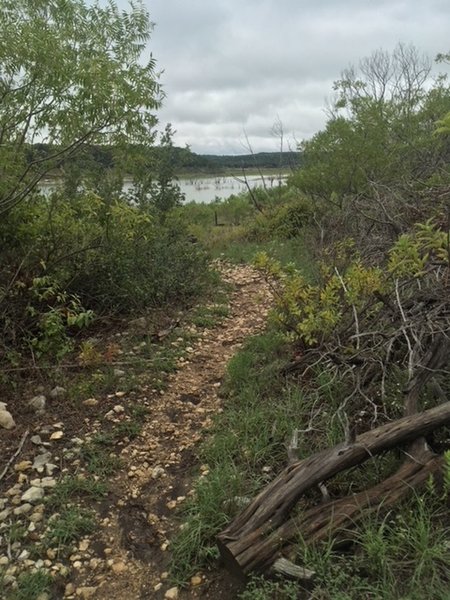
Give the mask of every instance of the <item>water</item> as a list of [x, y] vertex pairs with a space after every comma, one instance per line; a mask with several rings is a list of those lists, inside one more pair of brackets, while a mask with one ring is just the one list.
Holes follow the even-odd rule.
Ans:
[[[209, 203], [215, 200], [216, 198], [225, 199], [233, 195], [237, 195], [248, 190], [247, 186], [244, 179], [227, 176], [225, 177], [182, 178], [179, 179], [178, 183], [182, 192], [185, 196], [186, 202], [200, 202]], [[264, 179], [266, 187], [276, 187], [283, 184], [286, 178], [272, 175], [264, 175]], [[259, 175], [247, 176], [247, 183], [252, 188], [264, 186], [262, 179]]]
[[[185, 197], [185, 202], [211, 203], [218, 198], [225, 199], [233, 195], [237, 195], [248, 190], [244, 179], [241, 177], [236, 178], [231, 176], [205, 176], [203, 177], [181, 177], [176, 181]], [[267, 188], [276, 187], [285, 183], [286, 179], [284, 175], [263, 174], [265, 184]], [[42, 181], [39, 186], [41, 191], [46, 195], [59, 188], [60, 182], [56, 179]], [[246, 177], [248, 185], [252, 188], [260, 187], [264, 186], [261, 176], [257, 175], [250, 175]], [[125, 180], [123, 188], [125, 192], [130, 191], [132, 187], [132, 182]]]

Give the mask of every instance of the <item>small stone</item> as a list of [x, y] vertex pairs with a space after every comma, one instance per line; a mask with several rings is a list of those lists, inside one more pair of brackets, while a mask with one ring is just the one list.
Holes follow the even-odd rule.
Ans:
[[60, 439], [64, 436], [64, 432], [60, 430], [51, 434], [50, 438], [48, 438], [52, 441], [54, 440], [58, 440]]
[[79, 546], [78, 547], [81, 552], [86, 552], [89, 547], [89, 540], [82, 540], [79, 544]]
[[116, 414], [120, 414], [125, 412], [125, 408], [121, 405], [115, 405], [113, 408], [113, 410]]
[[43, 513], [41, 512], [34, 512], [30, 517], [30, 521], [33, 523], [37, 523], [43, 520]]
[[43, 472], [44, 468], [50, 461], [52, 456], [49, 452], [46, 452], [40, 455], [39, 455], [35, 458], [33, 463], [32, 468], [36, 470], [40, 473]]
[[0, 523], [4, 521], [9, 517], [11, 513], [11, 509], [9, 508], [5, 508], [4, 510], [0, 512]]
[[48, 550], [47, 548], [46, 554], [48, 558], [48, 559], [53, 560], [56, 558], [56, 551], [50, 548]]
[[19, 516], [23, 514], [25, 514], [31, 511], [32, 507], [32, 505], [28, 503], [24, 503], [13, 510], [14, 515]]
[[97, 558], [92, 558], [89, 562], [89, 567], [93, 570], [97, 569], [102, 563], [101, 559]]
[[120, 369], [114, 369], [114, 376], [120, 378], [125, 376], [126, 375], [125, 371], [124, 371]]
[[167, 579], [168, 579], [169, 575], [169, 573], [168, 572], [164, 572], [160, 575], [160, 579], [163, 581]]
[[39, 395], [34, 397], [28, 402], [28, 406], [32, 409], [39, 413], [41, 413], [45, 411], [46, 405], [46, 397], [43, 395]]
[[46, 488], [53, 488], [56, 486], [57, 482], [54, 478], [50, 477], [43, 477], [41, 480], [41, 487]]
[[33, 444], [37, 445], [41, 445], [42, 443], [41, 437], [39, 435], [35, 435], [30, 438], [30, 439]]
[[13, 418], [11, 414], [6, 410], [0, 410], [0, 426], [8, 430], [12, 429], [15, 427], [15, 423]]
[[56, 470], [58, 468], [57, 465], [50, 463], [49, 463], [45, 465], [45, 469], [48, 476], [51, 476], [55, 469]]
[[19, 561], [24, 561], [28, 559], [30, 555], [30, 553], [29, 551], [24, 549], [19, 555], [18, 558]]
[[66, 394], [66, 389], [60, 386], [55, 386], [50, 392], [50, 397], [54, 399], [61, 398], [63, 398]]
[[159, 583], [154, 586], [154, 591], [159, 591], [163, 586], [163, 584], [161, 583]]
[[86, 599], [94, 597], [95, 593], [96, 593], [97, 589], [96, 587], [80, 587], [76, 589], [76, 595], [81, 598]]
[[177, 501], [176, 500], [172, 500], [168, 502], [167, 503], [166, 505], [169, 510], [171, 510], [175, 509], [177, 505]]
[[177, 587], [173, 587], [166, 591], [164, 598], [168, 600], [176, 600], [178, 597], [179, 592]]
[[1, 556], [0, 559], [0, 566], [5, 566], [9, 564], [9, 558], [6, 556]]
[[158, 466], [152, 470], [152, 475], [151, 475], [153, 479], [156, 479], [165, 474], [165, 470], [162, 467]]
[[28, 502], [33, 503], [37, 502], [43, 498], [44, 496], [44, 491], [42, 488], [38, 487], [30, 487], [23, 495], [22, 493], [21, 500], [24, 502]]
[[117, 562], [112, 565], [112, 571], [117, 574], [120, 574], [126, 571], [128, 567], [127, 566], [125, 563], [121, 562]]
[[28, 470], [32, 467], [32, 462], [28, 460], [23, 460], [25, 461], [21, 461], [15, 465], [14, 469], [18, 472], [22, 472]]
[[98, 400], [94, 398], [90, 398], [83, 401], [82, 404], [89, 407], [93, 407], [98, 405]]
[[75, 592], [75, 588], [74, 584], [70, 583], [67, 583], [65, 587], [65, 595], [68, 596], [73, 595]]
[[125, 396], [126, 394], [126, 392], [124, 391], [117, 391], [115, 394], [115, 395], [117, 398], [121, 398]]
[[196, 575], [196, 576], [191, 577], [190, 583], [191, 581], [191, 586], [194, 587], [201, 585], [203, 580], [202, 579], [200, 576]]

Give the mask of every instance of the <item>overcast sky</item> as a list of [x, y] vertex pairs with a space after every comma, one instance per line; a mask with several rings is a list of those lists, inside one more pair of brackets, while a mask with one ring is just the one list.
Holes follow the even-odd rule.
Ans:
[[[270, 132], [278, 117], [292, 146], [296, 141], [309, 137], [324, 125], [326, 99], [332, 96], [332, 83], [346, 67], [380, 48], [391, 50], [400, 42], [411, 43], [434, 58], [437, 53], [450, 51], [450, 0], [144, 0], [156, 27], [149, 45], [160, 70], [164, 70], [161, 79], [167, 96], [159, 116], [161, 123], [171, 122], [177, 131], [175, 139], [177, 145], [189, 144], [193, 151], [200, 153], [237, 154], [245, 152], [245, 132], [255, 151], [276, 151], [279, 143]], [[126, 0], [118, 0], [121, 6], [127, 6]]]

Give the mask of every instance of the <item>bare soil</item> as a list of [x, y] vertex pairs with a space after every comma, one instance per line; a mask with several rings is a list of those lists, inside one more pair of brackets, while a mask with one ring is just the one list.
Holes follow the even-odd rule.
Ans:
[[[90, 541], [90, 549], [95, 548], [102, 564], [91, 571], [83, 568], [71, 579], [76, 587], [97, 587], [93, 597], [98, 600], [138, 600], [163, 598], [168, 589], [172, 587], [167, 578], [170, 561], [170, 542], [180, 525], [177, 510], [191, 493], [195, 474], [206, 472], [207, 466], [198, 464], [197, 453], [198, 444], [206, 438], [214, 415], [222, 410], [221, 384], [228, 361], [247, 338], [263, 330], [271, 300], [270, 291], [260, 275], [248, 266], [223, 267], [223, 278], [233, 286], [230, 301], [230, 314], [218, 326], [205, 330], [204, 336], [193, 344], [189, 357], [178, 371], [170, 375], [167, 390], [152, 399], [141, 434], [120, 452], [125, 466], [110, 484], [114, 495], [109, 497], [96, 533]], [[197, 598], [235, 599], [239, 586], [218, 566], [214, 571], [199, 573], [203, 583], [179, 591], [179, 599]]]

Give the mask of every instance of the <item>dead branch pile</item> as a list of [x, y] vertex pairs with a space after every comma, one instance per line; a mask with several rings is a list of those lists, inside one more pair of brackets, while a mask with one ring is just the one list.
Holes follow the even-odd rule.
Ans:
[[[290, 464], [252, 500], [218, 537], [219, 550], [227, 568], [242, 577], [252, 571], [263, 572], [277, 568], [279, 558], [288, 559], [292, 543], [300, 535], [307, 544], [333, 536], [337, 543], [342, 537], [342, 530], [354, 527], [360, 517], [374, 510], [387, 509], [421, 486], [442, 468], [443, 459], [432, 451], [424, 439], [436, 429], [450, 423], [450, 405], [448, 401], [450, 332], [450, 246], [442, 246], [442, 231], [428, 223], [417, 237], [419, 242], [406, 238], [399, 241], [420, 250], [415, 259], [422, 261], [420, 272], [401, 276], [393, 275], [385, 289], [375, 291], [363, 305], [350, 305], [332, 334], [327, 332], [309, 345], [299, 337], [296, 350], [296, 359], [286, 366], [283, 373], [298, 377], [299, 385], [311, 385], [311, 375], [319, 369], [344, 383], [348, 393], [343, 397], [337, 412], [346, 429], [346, 441], [302, 460], [292, 460], [292, 446], [289, 453]], [[341, 472], [381, 453], [399, 447], [407, 458], [396, 473], [369, 489], [352, 496], [330, 500], [299, 515], [294, 510], [306, 492]], [[366, 431], [356, 436], [356, 413], [360, 408], [367, 417], [362, 424]], [[401, 399], [403, 418], [392, 401], [396, 385], [396, 400]], [[335, 267], [345, 295], [348, 291], [339, 268]], [[301, 569], [296, 575], [304, 579], [313, 575]], [[295, 565], [290, 570], [283, 562], [283, 570], [294, 575]], [[274, 285], [275, 294], [278, 290], [278, 281]], [[309, 425], [313, 427], [313, 413]]]

